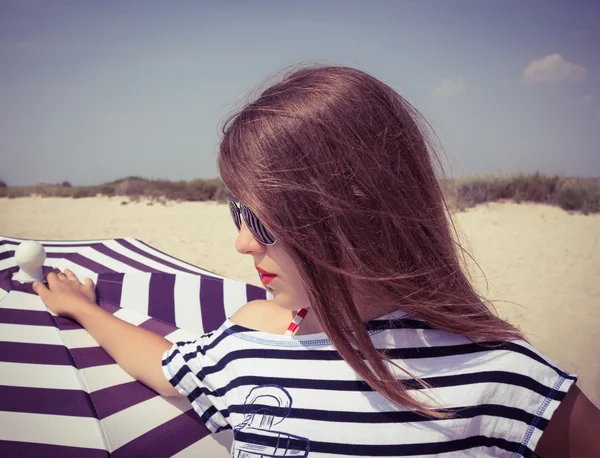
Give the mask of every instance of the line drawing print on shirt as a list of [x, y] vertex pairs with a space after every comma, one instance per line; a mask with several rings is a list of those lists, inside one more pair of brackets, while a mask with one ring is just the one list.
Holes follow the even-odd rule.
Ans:
[[292, 398], [288, 391], [281, 386], [272, 384], [256, 386], [250, 390], [244, 402], [244, 421], [233, 429], [234, 439], [231, 454], [231, 458], [272, 458], [281, 456], [303, 458], [307, 458], [310, 450], [310, 439], [280, 431], [273, 431], [272, 427], [284, 421], [291, 414]]

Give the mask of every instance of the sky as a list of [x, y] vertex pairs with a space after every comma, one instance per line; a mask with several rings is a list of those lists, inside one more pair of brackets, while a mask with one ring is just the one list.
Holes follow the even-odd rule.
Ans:
[[291, 65], [310, 62], [357, 67], [390, 85], [420, 110], [438, 135], [450, 176], [538, 172], [600, 178], [600, 2], [590, 1], [374, 0], [278, 0], [161, 1], [123, 0], [1, 0], [0, 9], [0, 179], [12, 186], [68, 181], [75, 185], [93, 185], [131, 175], [176, 180], [217, 177], [216, 158], [223, 120], [266, 78]]

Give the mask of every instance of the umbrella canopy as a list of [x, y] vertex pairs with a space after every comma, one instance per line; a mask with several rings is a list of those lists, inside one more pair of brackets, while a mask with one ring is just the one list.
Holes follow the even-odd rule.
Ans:
[[[51, 313], [32, 290], [31, 284], [14, 281], [11, 276], [19, 270], [14, 257], [15, 250], [24, 239], [0, 237], [0, 425], [0, 456], [21, 457], [137, 457], [198, 456], [227, 457], [232, 439], [230, 430], [211, 436], [186, 398], [163, 397], [135, 380], [117, 365], [114, 361], [78, 323]], [[128, 322], [150, 330], [173, 342], [196, 339], [201, 335], [217, 329], [225, 319], [247, 302], [271, 297], [264, 289], [227, 278], [172, 257], [135, 238], [86, 241], [39, 241], [46, 249], [45, 272], [53, 266], [72, 270], [79, 278], [90, 277], [95, 281], [99, 306]]]

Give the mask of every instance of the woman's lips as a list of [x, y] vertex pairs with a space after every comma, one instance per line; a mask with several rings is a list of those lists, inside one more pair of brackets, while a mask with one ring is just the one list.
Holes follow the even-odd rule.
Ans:
[[265, 285], [269, 284], [276, 276], [277, 275], [266, 275], [259, 272], [259, 275], [262, 283]]
[[256, 268], [259, 273], [260, 278], [262, 283], [265, 285], [269, 284], [277, 275], [266, 271], [260, 267], [256, 266]]
[[266, 275], [276, 276], [276, 274], [274, 274], [265, 270], [262, 268], [257, 266], [256, 268], [259, 273]]

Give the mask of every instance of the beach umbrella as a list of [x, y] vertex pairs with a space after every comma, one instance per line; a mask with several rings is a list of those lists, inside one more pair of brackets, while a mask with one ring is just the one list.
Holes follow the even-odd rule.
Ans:
[[[52, 314], [33, 291], [30, 282], [21, 283], [12, 277], [19, 273], [15, 251], [26, 240], [0, 236], [0, 456], [13, 457], [168, 457], [227, 457], [233, 437], [230, 430], [210, 435], [186, 398], [163, 397], [135, 380], [119, 367], [85, 330], [72, 320]], [[71, 269], [81, 280], [87, 276], [95, 281], [99, 306], [128, 322], [159, 334], [171, 342], [191, 340], [216, 329], [241, 306], [251, 300], [272, 298], [264, 289], [227, 278], [175, 258], [133, 238], [103, 240], [69, 241], [38, 241], [46, 252], [42, 269], [46, 272], [54, 267]]]

